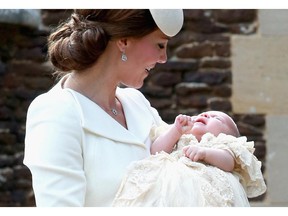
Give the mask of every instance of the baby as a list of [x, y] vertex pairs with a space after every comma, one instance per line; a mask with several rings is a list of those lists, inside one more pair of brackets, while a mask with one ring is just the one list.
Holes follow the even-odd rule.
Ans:
[[[183, 134], [193, 134], [199, 142], [203, 135], [209, 132], [217, 137], [221, 133], [234, 136], [239, 138], [239, 132], [237, 127], [235, 123], [230, 116], [223, 112], [217, 111], [207, 111], [195, 116], [190, 117], [185, 115], [178, 115], [175, 120], [174, 124], [165, 132], [155, 139], [155, 140], [151, 146], [151, 153], [154, 154], [157, 152], [164, 151], [168, 153], [171, 153], [175, 145]], [[203, 161], [207, 163], [215, 166], [225, 171], [232, 171], [234, 167], [234, 159], [230, 152], [226, 150], [218, 149], [213, 149], [205, 147], [201, 147], [193, 145], [190, 145], [183, 148], [185, 156], [189, 158], [193, 161]]]
[[127, 172], [122, 181], [113, 203], [113, 206], [120, 206], [173, 207], [234, 206], [240, 207], [249, 206], [248, 198], [259, 196], [266, 191], [266, 185], [263, 178], [261, 170], [261, 162], [253, 155], [254, 149], [254, 142], [247, 142], [247, 137], [239, 137], [239, 132], [232, 118], [223, 112], [215, 111], [208, 111], [192, 117], [184, 115], [180, 115], [176, 117], [174, 124], [168, 125], [155, 126], [151, 131], [151, 156], [139, 161], [135, 161], [128, 167]]

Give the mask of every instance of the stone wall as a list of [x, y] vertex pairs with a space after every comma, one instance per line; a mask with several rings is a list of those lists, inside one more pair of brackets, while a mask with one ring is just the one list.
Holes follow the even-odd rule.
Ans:
[[[242, 135], [246, 135], [249, 140], [255, 141], [256, 150], [255, 154], [263, 163], [263, 174], [265, 170], [266, 147], [264, 135], [265, 127], [265, 116], [261, 114], [233, 113], [233, 105], [230, 99], [232, 95], [231, 46], [230, 40], [231, 36], [236, 34], [245, 36], [257, 34], [257, 10], [185, 10], [185, 23], [180, 33], [169, 42], [168, 62], [162, 65], [158, 65], [147, 79], [141, 90], [159, 112], [163, 119], [168, 122], [172, 122], [178, 113], [182, 113], [192, 115], [207, 110], [221, 110], [226, 112], [234, 118]], [[47, 46], [46, 40], [49, 30], [70, 14], [70, 10], [41, 10], [42, 24], [41, 28], [30, 27], [22, 24], [8, 24], [0, 21], [0, 151], [0, 206], [35, 206], [31, 183], [31, 176], [29, 171], [23, 164], [23, 155], [25, 131], [26, 112], [29, 105], [36, 96], [48, 90], [54, 83], [51, 76], [51, 68], [46, 59]], [[266, 196], [264, 195], [250, 201], [262, 202]]]
[[288, 46], [285, 45], [288, 43], [288, 9], [260, 9], [258, 12], [258, 21], [259, 29], [256, 34], [247, 37], [239, 35], [235, 35], [231, 38], [232, 50], [232, 67], [234, 84], [233, 85], [233, 94], [231, 98], [234, 112], [241, 113], [265, 113], [266, 127], [265, 133], [267, 150], [265, 176], [267, 180], [267, 190], [264, 206], [288, 206], [287, 169], [286, 165], [288, 161], [287, 154], [288, 149], [287, 140], [288, 126], [287, 128], [288, 112], [288, 98], [284, 96], [287, 91], [288, 69]]
[[49, 76], [50, 72], [50, 67], [45, 64], [46, 60], [46, 38], [47, 32], [42, 31], [37, 28], [30, 25], [22, 24], [17, 24], [2, 22], [0, 25], [0, 114], [0, 206], [34, 206], [34, 199], [31, 190], [31, 174], [23, 164], [23, 155], [25, 131], [26, 112], [30, 103], [36, 96], [45, 91], [53, 84]]

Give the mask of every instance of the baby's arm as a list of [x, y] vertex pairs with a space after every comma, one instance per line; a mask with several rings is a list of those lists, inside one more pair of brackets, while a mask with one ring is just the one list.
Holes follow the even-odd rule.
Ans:
[[191, 123], [191, 119], [189, 116], [183, 115], [178, 115], [175, 120], [174, 124], [170, 127], [168, 131], [164, 133], [157, 138], [155, 140], [152, 144], [150, 150], [152, 155], [153, 154], [154, 154], [161, 151], [164, 151], [168, 153], [171, 153], [175, 144], [176, 144], [182, 135], [183, 134], [190, 130], [192, 126]]
[[204, 147], [201, 147], [193, 145], [188, 145], [190, 146], [186, 146], [183, 148], [184, 154], [185, 156], [196, 162], [199, 161], [203, 161], [213, 166], [215, 166], [222, 170], [230, 172], [234, 169], [234, 159], [230, 152], [226, 150], [222, 149], [216, 149]]

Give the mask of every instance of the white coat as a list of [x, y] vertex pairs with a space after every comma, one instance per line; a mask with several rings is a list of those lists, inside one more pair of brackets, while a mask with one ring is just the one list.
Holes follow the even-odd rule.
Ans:
[[117, 88], [116, 95], [122, 104], [126, 118], [128, 130], [123, 127], [96, 104], [84, 96], [70, 89], [62, 89], [61, 81], [48, 92], [37, 97], [31, 104], [27, 112], [24, 163], [31, 171], [34, 192], [37, 206], [110, 206], [117, 191], [126, 168], [132, 161], [143, 159], [149, 155], [151, 141], [149, 135], [152, 125], [159, 125], [163, 123], [157, 112], [139, 91], [131, 88]]

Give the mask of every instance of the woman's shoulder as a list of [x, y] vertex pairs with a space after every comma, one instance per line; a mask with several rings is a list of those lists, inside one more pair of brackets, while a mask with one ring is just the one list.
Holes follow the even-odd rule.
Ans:
[[32, 112], [43, 113], [43, 112], [48, 113], [55, 113], [53, 114], [60, 113], [64, 113], [71, 112], [73, 109], [70, 108], [75, 107], [75, 102], [73, 98], [73, 95], [68, 91], [60, 87], [57, 83], [54, 87], [47, 92], [39, 95], [33, 100], [29, 106], [28, 111], [28, 113]]

